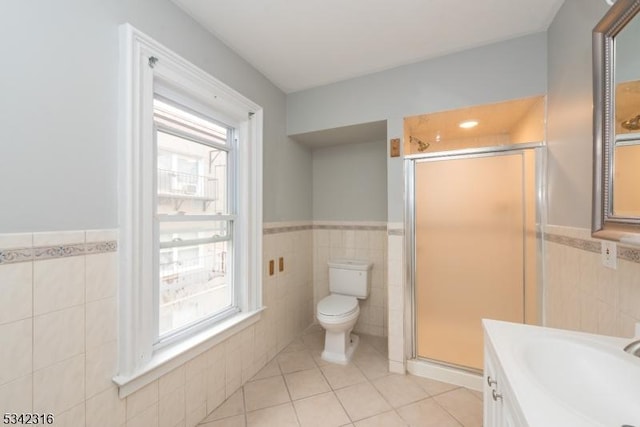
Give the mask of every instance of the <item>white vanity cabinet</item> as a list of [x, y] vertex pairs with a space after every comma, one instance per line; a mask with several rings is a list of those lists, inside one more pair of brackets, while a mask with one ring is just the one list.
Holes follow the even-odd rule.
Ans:
[[549, 427], [553, 426], [584, 427], [640, 426], [640, 359], [622, 351], [631, 339], [613, 337], [484, 319], [484, 427]]
[[495, 361], [485, 345], [484, 354], [484, 361], [483, 402], [484, 400], [483, 426], [488, 427], [501, 426], [502, 410], [502, 401], [493, 399], [493, 393], [500, 393], [497, 391], [499, 378], [498, 377], [498, 373], [495, 367]]
[[483, 391], [484, 409], [484, 427], [525, 427], [527, 424], [523, 421], [519, 415], [513, 393], [507, 381], [499, 360], [496, 355], [489, 341], [485, 335], [484, 364], [484, 387]]

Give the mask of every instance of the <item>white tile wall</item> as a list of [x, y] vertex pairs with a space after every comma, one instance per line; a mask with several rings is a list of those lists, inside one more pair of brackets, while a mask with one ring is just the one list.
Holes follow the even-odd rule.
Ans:
[[75, 306], [81, 306], [85, 301], [85, 257], [77, 256], [78, 257], [61, 258], [38, 261], [33, 263], [34, 315], [40, 315]]
[[185, 366], [185, 413], [187, 424], [192, 425], [197, 423], [207, 416], [207, 383], [206, 379], [207, 363], [207, 358], [205, 353], [188, 362]]
[[82, 305], [34, 317], [34, 335], [33, 358], [34, 370], [42, 369], [75, 356], [84, 355], [85, 347], [85, 309]]
[[206, 403], [207, 413], [211, 412], [224, 401], [226, 397], [225, 378], [225, 358], [223, 346], [216, 346], [207, 353], [206, 360], [207, 364], [206, 381]]
[[115, 297], [111, 297], [103, 299], [89, 302], [85, 305], [86, 336], [86, 349], [92, 349], [105, 343], [117, 340], [117, 328], [118, 320], [117, 301]]
[[[259, 339], [260, 344], [265, 346], [267, 356], [269, 360], [302, 332], [300, 325], [309, 326], [313, 321], [314, 307], [313, 303], [312, 258], [312, 232], [309, 228], [305, 230], [284, 232], [273, 234], [264, 234], [263, 245], [264, 249], [263, 266], [264, 273], [263, 296], [264, 306], [273, 307], [274, 311], [270, 312], [265, 325], [259, 327], [266, 338], [275, 334], [275, 341]], [[275, 264], [275, 274], [270, 277], [268, 273], [269, 263], [272, 259]], [[278, 272], [278, 261], [281, 256], [284, 260], [284, 271]]]
[[55, 426], [72, 427], [81, 427], [87, 425], [86, 408], [84, 402], [68, 410], [61, 413], [55, 418]]
[[[0, 396], [0, 412], [54, 412], [56, 426], [123, 427], [193, 427], [249, 379], [313, 321], [312, 230], [308, 229], [265, 235], [263, 240], [264, 260], [285, 258], [285, 270], [268, 277], [266, 262], [263, 283], [263, 301], [266, 308], [260, 321], [124, 399], [119, 399], [117, 388], [111, 380], [117, 370], [117, 253], [109, 252], [0, 265]], [[90, 230], [65, 232], [8, 234], [0, 235], [0, 250], [85, 243], [117, 240], [117, 230]]]
[[157, 404], [159, 397], [159, 381], [156, 380], [129, 396], [126, 401], [126, 419], [128, 420], [134, 418], [145, 411], [150, 407]]
[[32, 412], [33, 404], [33, 378], [32, 374], [30, 374], [0, 385], [0, 413], [28, 413]]
[[117, 269], [113, 267], [117, 265], [117, 253], [103, 253], [89, 256], [85, 258], [86, 271], [85, 282], [85, 297], [87, 302], [95, 301], [104, 298], [111, 297], [115, 297], [117, 293]]
[[64, 245], [80, 243], [84, 243], [86, 238], [86, 231], [74, 230], [70, 231], [45, 232], [33, 233], [33, 246], [36, 247], [60, 245]]
[[118, 397], [117, 391], [114, 387], [110, 387], [99, 393], [87, 399], [86, 404], [86, 414], [90, 415], [86, 420], [87, 427], [101, 427], [120, 426], [125, 424], [126, 420], [126, 407], [125, 402]]
[[33, 411], [37, 413], [52, 413], [57, 415], [70, 409], [84, 402], [85, 398], [84, 363], [84, 355], [81, 354], [53, 364], [41, 369], [34, 371], [33, 378]]
[[30, 263], [19, 263], [6, 265], [0, 268], [0, 295], [3, 295], [0, 299], [0, 325], [6, 323], [28, 318], [32, 316], [32, 295], [33, 269]]
[[403, 253], [404, 239], [402, 235], [388, 235], [388, 298], [389, 304], [388, 313], [389, 321], [388, 342], [389, 368], [391, 372], [398, 373], [405, 373], [405, 364], [404, 349], [405, 345], [404, 328], [404, 268]]
[[29, 374], [32, 372], [32, 358], [24, 355], [32, 355], [32, 319], [27, 319], [0, 325], [0, 356], [0, 384], [6, 383], [12, 381]]
[[[371, 290], [369, 297], [364, 300], [360, 300], [360, 315], [353, 331], [379, 336], [387, 336], [387, 245], [386, 230], [346, 229], [328, 229], [314, 228], [313, 233], [313, 241], [314, 253], [313, 264], [314, 312], [318, 302], [329, 294], [328, 267], [327, 263], [330, 259], [351, 258], [366, 260], [373, 262]], [[367, 225], [353, 222], [346, 222], [342, 223], [332, 223], [328, 226], [337, 228], [343, 226], [362, 228]]]
[[91, 348], [87, 347], [85, 356], [86, 370], [86, 395], [88, 399], [108, 390], [113, 388], [112, 378], [117, 366], [117, 341], [113, 340]]
[[[558, 243], [547, 241], [545, 245], [546, 252], [545, 257], [545, 324], [548, 326], [623, 337], [633, 337], [635, 324], [640, 321], [640, 264], [624, 260], [618, 259], [618, 268], [614, 270], [602, 266], [600, 254]], [[590, 231], [586, 229], [552, 226], [548, 226], [545, 232], [557, 235], [581, 239], [587, 241], [599, 241], [590, 237]]]
[[0, 248], [16, 248], [33, 247], [33, 233], [8, 233], [6, 234], [0, 234]]

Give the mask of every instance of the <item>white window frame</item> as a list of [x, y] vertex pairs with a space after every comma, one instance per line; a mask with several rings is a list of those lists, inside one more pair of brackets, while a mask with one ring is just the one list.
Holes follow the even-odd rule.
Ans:
[[[120, 26], [121, 47], [119, 165], [119, 342], [118, 375], [113, 379], [119, 386], [120, 397], [124, 397], [257, 321], [262, 310], [262, 146], [263, 112], [261, 107], [128, 24]], [[154, 83], [156, 79], [170, 85], [176, 92], [201, 103], [237, 125], [238, 143], [235, 153], [237, 157], [236, 184], [237, 217], [233, 244], [235, 248], [234, 278], [239, 312], [232, 316], [206, 329], [187, 332], [170, 345], [154, 348], [156, 327], [154, 290], [156, 273], [154, 262], [157, 246], [154, 240], [153, 217], [155, 210], [155, 150], [153, 116]]]

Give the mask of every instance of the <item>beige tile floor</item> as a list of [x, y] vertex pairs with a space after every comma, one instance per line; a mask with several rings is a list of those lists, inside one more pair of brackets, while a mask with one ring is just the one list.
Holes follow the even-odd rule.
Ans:
[[326, 363], [320, 357], [324, 336], [323, 330], [317, 326], [313, 326], [279, 354], [253, 378], [200, 423], [198, 427], [276, 427], [299, 426], [337, 427], [344, 426], [371, 427], [419, 426], [431, 427], [471, 427], [482, 426], [482, 393], [440, 382], [409, 375], [390, 374], [387, 368], [386, 339], [362, 335], [359, 346], [351, 363], [345, 366]]

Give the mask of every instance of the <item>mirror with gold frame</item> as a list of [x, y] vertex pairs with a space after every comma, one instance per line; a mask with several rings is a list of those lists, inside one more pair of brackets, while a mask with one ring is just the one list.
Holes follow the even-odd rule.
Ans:
[[618, 0], [593, 30], [594, 150], [594, 164], [592, 234], [596, 237], [640, 243], [640, 52], [637, 45], [640, 40], [640, 0]]

